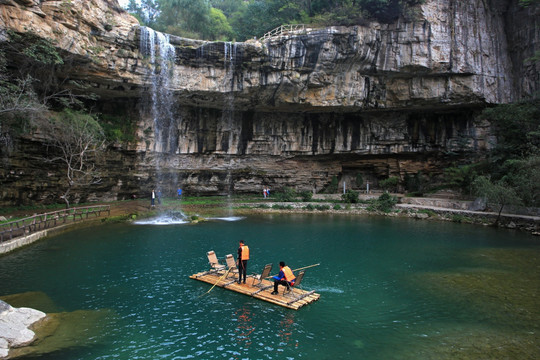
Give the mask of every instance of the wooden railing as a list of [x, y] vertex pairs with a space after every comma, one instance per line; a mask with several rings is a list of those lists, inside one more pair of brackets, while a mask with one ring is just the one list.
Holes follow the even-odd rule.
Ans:
[[270, 31], [263, 35], [263, 37], [258, 40], [262, 42], [272, 37], [290, 34], [301, 34], [306, 33], [308, 29], [307, 28], [305, 24], [294, 24], [290, 25], [282, 25]]
[[98, 205], [96, 206], [91, 206], [66, 209], [48, 213], [36, 214], [30, 217], [25, 218], [0, 224], [0, 242], [7, 241], [19, 237], [26, 236], [39, 231], [56, 227], [70, 222], [74, 222], [89, 218], [91, 216], [100, 217], [102, 212], [106, 212], [110, 216], [110, 205]]

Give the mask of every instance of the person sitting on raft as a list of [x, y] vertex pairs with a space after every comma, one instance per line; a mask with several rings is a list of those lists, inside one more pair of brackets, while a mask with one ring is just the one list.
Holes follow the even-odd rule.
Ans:
[[287, 287], [288, 291], [290, 288], [290, 286], [294, 286], [295, 278], [295, 277], [292, 271], [289, 267], [285, 265], [285, 262], [281, 261], [279, 264], [280, 268], [280, 272], [279, 272], [278, 276], [273, 276], [274, 282], [274, 291], [270, 294], [275, 295], [279, 294], [278, 293], [278, 285], [282, 285]]

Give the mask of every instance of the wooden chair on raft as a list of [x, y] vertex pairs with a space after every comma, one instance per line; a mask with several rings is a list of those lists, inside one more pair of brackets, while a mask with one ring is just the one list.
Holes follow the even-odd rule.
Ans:
[[208, 273], [216, 273], [218, 272], [226, 269], [226, 266], [219, 263], [217, 256], [213, 250], [208, 252], [207, 251], [207, 255], [211, 269]]

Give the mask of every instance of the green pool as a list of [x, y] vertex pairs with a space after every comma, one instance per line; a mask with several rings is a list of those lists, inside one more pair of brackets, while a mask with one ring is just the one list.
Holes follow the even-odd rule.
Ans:
[[[375, 217], [335, 216], [325, 214], [252, 216], [234, 221], [215, 220], [199, 224], [155, 225], [116, 224], [77, 230], [48, 239], [0, 258], [0, 296], [27, 293], [16, 300], [49, 312], [62, 314], [72, 324], [63, 330], [62, 340], [49, 339], [21, 358], [60, 359], [424, 359], [540, 359], [540, 238], [518, 232], [461, 224]], [[303, 283], [304, 289], [314, 289], [321, 294], [320, 300], [297, 311], [287, 309], [219, 288], [201, 297], [211, 285], [189, 279], [189, 275], [207, 268], [206, 252], [214, 249], [222, 260], [227, 253], [235, 254], [239, 239], [244, 239], [252, 251], [247, 273], [259, 272], [267, 262], [276, 265], [282, 260], [296, 268], [317, 263], [322, 265], [307, 270]]]

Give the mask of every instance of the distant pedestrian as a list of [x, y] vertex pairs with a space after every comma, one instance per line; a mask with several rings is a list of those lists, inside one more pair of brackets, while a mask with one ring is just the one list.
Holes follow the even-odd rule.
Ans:
[[266, 199], [267, 197], [267, 190], [265, 186], [263, 189], [263, 198]]
[[268, 199], [270, 196], [270, 190], [267, 186], [266, 190], [266, 194]]
[[155, 207], [155, 202], [156, 194], [154, 189], [153, 188], [151, 195], [151, 207]]
[[177, 190], [177, 196], [178, 200], [180, 200], [182, 195], [182, 190], [183, 189], [179, 188]]

